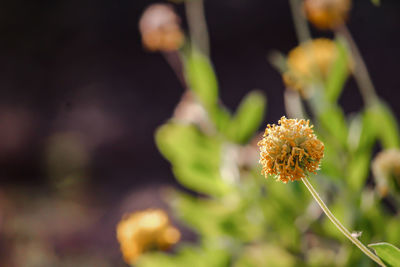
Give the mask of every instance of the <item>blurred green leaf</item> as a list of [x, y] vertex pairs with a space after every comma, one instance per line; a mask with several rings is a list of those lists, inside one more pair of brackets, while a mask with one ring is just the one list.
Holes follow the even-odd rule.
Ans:
[[372, 3], [376, 6], [380, 6], [380, 0], [371, 0]]
[[361, 189], [364, 185], [369, 173], [369, 169], [371, 156], [371, 152], [370, 151], [368, 152], [355, 154], [348, 163], [347, 172], [347, 182], [351, 187], [356, 192]]
[[136, 266], [141, 267], [185, 267], [189, 266], [194, 267], [200, 267], [219, 266], [224, 267], [228, 265], [230, 258], [228, 252], [221, 249], [211, 247], [203, 246], [189, 246], [187, 245], [179, 249], [180, 250], [175, 254], [168, 254], [160, 252], [147, 253], [141, 256]]
[[275, 50], [268, 53], [267, 58], [269, 62], [276, 70], [282, 74], [286, 71], [287, 71], [287, 58], [284, 54], [279, 51], [277, 51]]
[[373, 128], [370, 129], [373, 130], [385, 149], [392, 148], [398, 148], [400, 145], [400, 133], [397, 121], [391, 110], [384, 102], [380, 101], [372, 106], [367, 111], [367, 115], [369, 118]]
[[[320, 133], [332, 142], [336, 143], [336, 145], [340, 145], [345, 148], [347, 145], [348, 130], [346, 120], [342, 110], [338, 106], [334, 105], [328, 105], [322, 110], [318, 114], [318, 118], [322, 127], [323, 132]], [[328, 140], [323, 140], [326, 141]]]
[[191, 88], [207, 110], [213, 109], [217, 103], [218, 99], [218, 84], [217, 79], [210, 61], [207, 57], [203, 55], [199, 52], [195, 50], [189, 50], [191, 51], [187, 56], [185, 66], [186, 77]]
[[238, 143], [246, 143], [254, 134], [258, 129], [262, 122], [265, 110], [266, 104], [266, 98], [262, 93], [257, 91], [253, 91], [246, 95], [246, 97], [242, 101], [238, 109], [229, 126], [228, 130], [228, 134], [232, 140]]
[[227, 237], [247, 242], [254, 241], [259, 238], [264, 230], [263, 225], [263, 220], [260, 218], [261, 214], [261, 210], [256, 208], [256, 205], [251, 205], [236, 195], [236, 197], [232, 195], [223, 202], [217, 202], [211, 199], [203, 199], [197, 198], [181, 193], [175, 193], [172, 197], [172, 202], [178, 213], [180, 218], [199, 233], [204, 238]]
[[181, 165], [173, 167], [173, 171], [176, 177], [182, 185], [197, 192], [203, 193], [215, 196], [220, 196], [228, 192], [229, 192], [229, 187], [222, 179], [219, 172], [219, 169], [215, 169], [208, 167], [205, 163], [199, 162], [194, 162], [190, 165]]
[[232, 265], [235, 267], [251, 267], [266, 266], [270, 266], [291, 267], [298, 266], [298, 262], [297, 262], [295, 257], [281, 247], [268, 244], [256, 244], [245, 247], [243, 252], [239, 259]]
[[345, 42], [340, 39], [336, 40], [336, 45], [338, 49], [338, 56], [336, 60], [333, 65], [325, 84], [325, 89], [327, 100], [332, 103], [335, 103], [340, 95], [343, 89], [348, 76], [349, 70], [349, 62], [347, 49], [345, 45]]
[[158, 129], [156, 133], [156, 142], [158, 147], [161, 152], [172, 164], [174, 173], [176, 177], [182, 184], [195, 191], [212, 195], [221, 195], [229, 191], [229, 186], [222, 178], [220, 174], [221, 150], [221, 142], [215, 137], [208, 136], [203, 133], [193, 125], [186, 125], [175, 123], [168, 123]]
[[[211, 208], [210, 203], [206, 200], [193, 197], [187, 194], [176, 192], [172, 197], [172, 203], [174, 207], [178, 212], [179, 218], [185, 222], [199, 233], [204, 237], [209, 237], [218, 236], [221, 234], [220, 230], [218, 226], [220, 218], [221, 212], [225, 209], [216, 210]], [[217, 212], [219, 216], [215, 216]], [[214, 218], [211, 221], [210, 218]]]
[[227, 131], [230, 123], [231, 118], [231, 114], [230, 113], [225, 107], [218, 105], [214, 107], [214, 108], [209, 110], [209, 113], [210, 117], [214, 124], [217, 130], [221, 133], [226, 134]]
[[396, 247], [391, 244], [382, 242], [383, 243], [377, 243], [368, 245], [368, 246], [373, 248], [376, 252], [377, 255], [383, 260], [386, 265], [396, 267], [400, 266], [400, 250]]

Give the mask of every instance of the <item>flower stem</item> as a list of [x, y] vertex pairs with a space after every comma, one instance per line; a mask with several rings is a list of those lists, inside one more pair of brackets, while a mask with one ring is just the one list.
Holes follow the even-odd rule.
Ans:
[[361, 94], [364, 101], [367, 106], [370, 106], [376, 102], [378, 98], [372, 81], [369, 73], [365, 63], [357, 46], [350, 32], [347, 27], [344, 25], [337, 29], [337, 33], [344, 38], [350, 47], [351, 53], [355, 62], [354, 77], [358, 85]]
[[189, 1], [185, 1], [186, 14], [189, 28], [190, 37], [192, 45], [198, 46], [196, 48], [200, 50], [204, 55], [209, 55], [209, 37], [205, 15], [204, 4], [203, 0], [191, 0]]
[[303, 13], [302, 12], [302, 4], [303, 3], [298, 0], [289, 0], [289, 2], [296, 32], [299, 42], [302, 43], [307, 41], [311, 39], [310, 29], [309, 31], [308, 25]]
[[381, 266], [385, 266], [385, 264], [381, 261], [379, 257], [378, 257], [364, 245], [345, 228], [340, 222], [332, 213], [320, 197], [306, 177], [302, 178], [302, 180], [305, 185], [319, 205], [328, 217], [337, 228], [352, 242], [365, 254], [378, 264]]

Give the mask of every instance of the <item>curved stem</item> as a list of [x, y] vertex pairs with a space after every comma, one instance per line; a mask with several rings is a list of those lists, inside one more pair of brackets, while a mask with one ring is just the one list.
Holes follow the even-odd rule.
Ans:
[[302, 12], [302, 4], [303, 3], [298, 0], [289, 0], [291, 10], [293, 19], [294, 20], [294, 24], [299, 42], [302, 43], [307, 41], [311, 39], [310, 29], [309, 31], [308, 25], [303, 13]]
[[190, 37], [192, 45], [196, 45], [199, 50], [204, 54], [208, 56], [209, 54], [209, 36], [205, 17], [204, 4], [203, 0], [191, 0], [189, 1], [185, 1], [186, 14], [189, 28]]
[[170, 52], [162, 52], [162, 54], [166, 61], [169, 65], [175, 74], [181, 84], [185, 90], [189, 90], [188, 89], [187, 83], [184, 76], [183, 65], [183, 63], [180, 56], [178, 51], [174, 51]]
[[385, 266], [385, 264], [370, 250], [364, 245], [345, 228], [340, 222], [332, 213], [323, 201], [310, 183], [306, 177], [301, 179], [305, 185], [312, 195], [324, 212], [336, 227], [352, 242], [365, 254], [378, 264], [381, 266]]
[[361, 94], [365, 104], [369, 106], [376, 102], [378, 98], [372, 81], [369, 73], [365, 63], [357, 46], [350, 32], [347, 27], [344, 25], [337, 29], [337, 33], [342, 36], [347, 42], [350, 47], [351, 53], [355, 62], [354, 77], [358, 85]]

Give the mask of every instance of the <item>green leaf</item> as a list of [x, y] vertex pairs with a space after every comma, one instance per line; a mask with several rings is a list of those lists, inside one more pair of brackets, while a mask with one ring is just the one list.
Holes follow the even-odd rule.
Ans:
[[397, 121], [391, 110], [384, 102], [380, 101], [371, 107], [367, 111], [368, 115], [375, 132], [378, 138], [382, 143], [382, 144], [385, 149], [392, 148], [396, 148], [400, 147], [400, 133]]
[[261, 125], [264, 115], [266, 104], [266, 98], [262, 93], [257, 91], [253, 91], [246, 95], [246, 96], [242, 101], [238, 109], [229, 126], [228, 130], [228, 134], [234, 142], [241, 143], [245, 143], [251, 138]]
[[380, 0], [371, 0], [372, 3], [376, 6], [380, 6]]
[[400, 266], [400, 251], [398, 248], [393, 245], [388, 243], [383, 242], [381, 243], [377, 243], [368, 245], [368, 246], [373, 248], [376, 252], [377, 255], [383, 260], [386, 265], [396, 267]]
[[181, 183], [187, 187], [198, 192], [213, 195], [221, 195], [229, 191], [230, 186], [222, 178], [220, 174], [221, 152], [221, 142], [215, 137], [205, 135], [193, 125], [184, 125], [176, 123], [167, 123], [158, 129], [156, 133], [156, 142], [159, 149], [164, 156], [171, 162], [173, 171], [176, 177]]
[[219, 105], [218, 105], [214, 108], [210, 110], [209, 109], [209, 113], [210, 117], [216, 128], [220, 133], [226, 133], [230, 124], [231, 116], [230, 112], [224, 107]]
[[187, 55], [185, 63], [185, 74], [191, 90], [193, 90], [196, 95], [208, 111], [209, 110], [215, 108], [218, 100], [218, 84], [216, 76], [213, 68], [208, 58], [200, 53], [201, 52], [191, 50], [191, 52]]
[[194, 162], [189, 165], [181, 165], [173, 167], [173, 171], [176, 177], [181, 184], [197, 192], [203, 193], [216, 196], [220, 196], [225, 194], [229, 192], [230, 188], [221, 177], [218, 169], [213, 168], [209, 167], [204, 163], [200, 162]]
[[346, 47], [345, 42], [340, 39], [336, 40], [336, 44], [338, 51], [338, 56], [331, 69], [326, 81], [325, 85], [325, 89], [327, 100], [332, 103], [336, 102], [341, 93], [343, 89], [349, 73], [349, 65], [348, 52]]
[[329, 105], [319, 112], [318, 117], [322, 127], [322, 131], [327, 131], [331, 139], [330, 141], [336, 142], [336, 145], [341, 145], [346, 148], [347, 144], [348, 130], [346, 120], [342, 110], [338, 106], [334, 105]]
[[369, 168], [371, 157], [371, 151], [367, 151], [369, 152], [359, 153], [355, 154], [351, 159], [348, 164], [347, 174], [348, 178], [347, 180], [351, 188], [355, 189], [356, 192], [364, 186], [364, 185], [369, 173]]
[[204, 245], [200, 247], [198, 246], [190, 246], [186, 244], [186, 246], [182, 246], [175, 254], [170, 254], [159, 252], [153, 252], [147, 253], [141, 256], [135, 266], [142, 267], [185, 267], [189, 266], [196, 267], [223, 266], [228, 266], [230, 256], [228, 252], [222, 249], [210, 247]]

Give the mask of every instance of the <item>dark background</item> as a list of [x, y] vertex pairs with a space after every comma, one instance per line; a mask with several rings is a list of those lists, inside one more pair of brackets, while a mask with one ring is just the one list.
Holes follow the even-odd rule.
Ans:
[[[118, 203], [130, 192], [160, 184], [175, 184], [168, 164], [157, 151], [153, 136], [155, 129], [169, 118], [183, 91], [173, 72], [160, 54], [147, 52], [142, 49], [137, 25], [142, 10], [155, 1], [131, 0], [88, 0], [50, 1], [14, 0], [0, 2], [0, 182], [2, 186], [26, 186], [39, 189], [45, 186], [47, 180], [43, 164], [44, 142], [55, 132], [73, 130], [82, 133], [90, 148], [90, 187], [97, 195], [100, 203]], [[206, 1], [206, 13], [210, 34], [212, 59], [220, 82], [221, 100], [233, 111], [243, 96], [251, 89], [260, 89], [268, 96], [267, 122], [275, 121], [284, 114], [282, 93], [284, 88], [280, 76], [267, 61], [266, 57], [269, 51], [278, 50], [286, 53], [297, 44], [289, 7], [286, 1], [244, 0]], [[390, 104], [399, 119], [400, 115], [399, 95], [400, 81], [398, 72], [400, 68], [400, 2], [396, 0], [383, 0], [382, 7], [374, 7], [369, 0], [355, 0], [348, 25], [364, 57], [379, 95]], [[350, 79], [340, 100], [347, 113], [362, 109], [362, 102], [354, 82]], [[327, 33], [313, 30], [314, 36], [331, 36]], [[178, 13], [183, 16], [183, 6], [177, 5]]]

